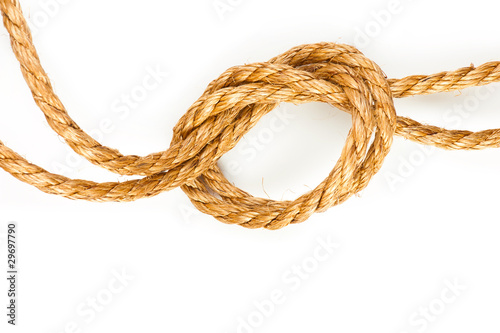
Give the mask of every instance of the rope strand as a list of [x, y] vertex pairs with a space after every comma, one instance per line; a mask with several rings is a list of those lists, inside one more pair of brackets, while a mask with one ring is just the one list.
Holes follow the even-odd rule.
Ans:
[[[412, 119], [397, 116], [393, 104], [393, 98], [453, 91], [500, 81], [500, 61], [490, 62], [477, 67], [471, 66], [430, 75], [414, 75], [399, 79], [388, 79], [377, 65], [352, 46], [332, 43], [319, 43], [298, 46], [266, 62], [233, 67], [209, 84], [202, 96], [191, 106], [175, 126], [171, 145], [167, 150], [143, 156], [123, 155], [116, 149], [101, 145], [74, 122], [55, 93], [48, 77], [41, 64], [18, 0], [0, 0], [4, 24], [10, 36], [12, 48], [35, 102], [44, 114], [48, 124], [76, 152], [94, 164], [121, 175], [137, 175], [145, 177], [137, 180], [101, 183], [69, 178], [49, 172], [31, 163], [0, 142], [0, 167], [18, 179], [45, 192], [70, 198], [94, 201], [130, 201], [159, 194], [180, 186], [198, 209], [225, 223], [237, 224], [250, 228], [279, 229], [289, 224], [303, 222], [315, 212], [321, 212], [344, 201], [367, 186], [371, 178], [377, 173], [390, 149], [394, 134], [416, 142], [446, 149], [482, 149], [500, 146], [500, 128], [476, 132], [443, 129], [435, 126], [422, 124]], [[313, 190], [292, 201], [278, 201], [254, 197], [236, 187], [226, 179], [217, 165], [221, 156], [233, 148], [244, 135], [266, 114], [283, 102], [306, 103], [315, 101], [324, 102], [351, 114], [352, 126], [338, 162], [326, 179]]]

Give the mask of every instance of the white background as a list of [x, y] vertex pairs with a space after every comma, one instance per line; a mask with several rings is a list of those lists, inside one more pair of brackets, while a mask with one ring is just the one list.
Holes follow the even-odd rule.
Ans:
[[[73, 201], [45, 194], [0, 171], [0, 228], [4, 237], [8, 221], [18, 221], [20, 261], [18, 327], [6, 325], [7, 286], [4, 277], [0, 283], [1, 331], [54, 333], [69, 332], [409, 332], [464, 332], [500, 330], [499, 220], [500, 156], [498, 150], [453, 152], [427, 148], [397, 137], [382, 169], [360, 195], [301, 224], [277, 231], [251, 230], [223, 224], [196, 211], [180, 189], [131, 203], [94, 203]], [[88, 132], [125, 154], [146, 154], [167, 149], [174, 124], [203, 91], [207, 84], [230, 66], [266, 60], [299, 44], [326, 41], [355, 44], [392, 78], [449, 70], [500, 59], [498, 5], [491, 1], [409, 1], [316, 1], [213, 0], [173, 1], [22, 0], [22, 6], [36, 32], [34, 39], [42, 62], [70, 115]], [[350, 125], [350, 116], [330, 107], [314, 103], [300, 106], [284, 105], [267, 116], [220, 163], [229, 179], [252, 194], [276, 199], [293, 198], [316, 186], [328, 173], [338, 157]], [[0, 141], [42, 167], [75, 178], [109, 181], [125, 180], [77, 158], [50, 129], [32, 99], [11, 50], [6, 30], [0, 28]], [[491, 90], [473, 88], [458, 92], [396, 100], [397, 113], [440, 126], [475, 130], [500, 127], [500, 85], [493, 85]], [[168, 73], [146, 97], [121, 113], [114, 112], [124, 96], [138, 90], [151, 69]], [[6, 272], [5, 238], [0, 238], [2, 271]], [[320, 244], [335, 241], [341, 245], [328, 254]], [[123, 271], [131, 278], [121, 286], [114, 276]], [[271, 304], [275, 293], [282, 293], [279, 304]], [[448, 285], [457, 283], [466, 290], [450, 290]], [[281, 121], [279, 130], [269, 125]], [[216, 6], [229, 6], [221, 13]], [[97, 298], [95, 309], [88, 303]]]

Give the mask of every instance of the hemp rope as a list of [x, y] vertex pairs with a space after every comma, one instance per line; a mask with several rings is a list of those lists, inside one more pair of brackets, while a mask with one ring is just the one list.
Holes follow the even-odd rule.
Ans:
[[[42, 67], [18, 0], [0, 0], [0, 8], [5, 26], [10, 35], [11, 45], [35, 101], [44, 114], [49, 125], [76, 152], [94, 164], [121, 175], [138, 175], [146, 177], [135, 180], [99, 183], [66, 177], [51, 173], [29, 162], [0, 142], [0, 167], [18, 179], [47, 193], [60, 195], [68, 198], [95, 201], [130, 201], [159, 194], [180, 186], [198, 210], [226, 223], [237, 224], [249, 228], [279, 229], [289, 224], [302, 222], [315, 212], [321, 212], [344, 201], [367, 186], [372, 176], [377, 173], [390, 149], [394, 134], [424, 144], [447, 149], [481, 149], [500, 146], [500, 128], [475, 132], [460, 130], [448, 130], [396, 115], [392, 98], [452, 91], [500, 81], [500, 61], [489, 62], [477, 67], [471, 66], [456, 70], [429, 75], [414, 75], [399, 79], [388, 79], [377, 65], [352, 46], [332, 43], [321, 43], [298, 46], [266, 62], [233, 67], [211, 82], [203, 94], [188, 110], [173, 129], [173, 140], [167, 150], [145, 156], [123, 155], [117, 150], [102, 145], [81, 129], [71, 118], [55, 93], [47, 75]], [[234, 147], [243, 136], [266, 114], [283, 102], [305, 103], [315, 101], [327, 103], [352, 115], [352, 125], [339, 159], [328, 177], [313, 190], [292, 201], [278, 201], [255, 197], [231, 184], [223, 175], [217, 164], [220, 157]]]

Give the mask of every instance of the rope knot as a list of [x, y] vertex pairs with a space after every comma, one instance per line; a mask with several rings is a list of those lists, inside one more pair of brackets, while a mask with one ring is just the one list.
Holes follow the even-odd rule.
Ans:
[[[211, 83], [203, 94], [180, 120], [174, 129], [174, 136], [171, 146], [196, 141], [200, 150], [190, 152], [199, 160], [209, 158], [213, 165], [200, 178], [182, 186], [193, 202], [202, 211], [214, 215], [220, 220], [254, 228], [264, 227], [274, 229], [305, 220], [316, 211], [322, 211], [345, 200], [365, 187], [371, 178], [380, 168], [385, 157], [389, 151], [396, 125], [396, 116], [389, 84], [380, 68], [354, 47], [340, 44], [322, 43], [299, 46], [266, 62], [232, 67]], [[292, 201], [276, 201], [258, 198], [236, 188], [226, 179], [216, 164], [217, 160], [237, 143], [261, 118], [282, 102], [298, 104], [309, 102], [323, 102], [350, 113], [352, 117], [352, 125], [340, 158], [327, 178], [312, 191]], [[203, 191], [204, 201], [198, 200]]]

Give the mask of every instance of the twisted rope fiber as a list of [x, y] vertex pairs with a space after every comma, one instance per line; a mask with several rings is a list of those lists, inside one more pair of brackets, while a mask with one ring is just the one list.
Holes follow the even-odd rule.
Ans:
[[[0, 0], [4, 24], [10, 35], [12, 49], [21, 66], [21, 70], [36, 103], [43, 112], [50, 127], [67, 142], [72, 149], [94, 164], [121, 175], [139, 175], [144, 177], [136, 180], [100, 183], [85, 180], [73, 179], [51, 173], [29, 162], [0, 142], [0, 167], [18, 179], [48, 193], [60, 195], [68, 198], [95, 201], [129, 201], [152, 196], [180, 186], [197, 208], [223, 222], [241, 225], [250, 228], [279, 229], [289, 224], [302, 222], [315, 212], [321, 212], [344, 201], [366, 187], [372, 176], [377, 173], [390, 149], [394, 134], [421, 143], [448, 149], [481, 149], [500, 146], [500, 129], [493, 129], [476, 132], [445, 129], [420, 123], [412, 119], [396, 116], [392, 99], [410, 96], [457, 90], [500, 81], [500, 62], [490, 62], [477, 67], [472, 66], [431, 75], [415, 75], [400, 79], [387, 79], [379, 67], [352, 46], [330, 43], [322, 43], [298, 46], [266, 62], [233, 67], [211, 82], [203, 94], [187, 111], [174, 128], [172, 142], [167, 150], [145, 156], [123, 155], [117, 150], [102, 145], [87, 134], [71, 119], [61, 101], [54, 92], [49, 79], [41, 65], [18, 0]], [[226, 179], [217, 165], [218, 159], [237, 144], [240, 139], [266, 114], [283, 102], [305, 103], [315, 101], [326, 103], [352, 114], [352, 126], [339, 159], [328, 177], [313, 190], [292, 201], [278, 201], [254, 197], [236, 187]]]

